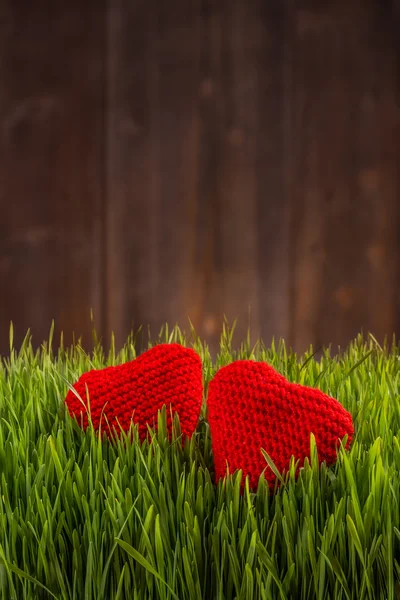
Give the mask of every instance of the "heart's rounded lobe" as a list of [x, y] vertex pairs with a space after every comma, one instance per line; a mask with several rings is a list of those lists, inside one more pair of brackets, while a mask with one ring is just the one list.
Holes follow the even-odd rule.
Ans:
[[312, 432], [315, 436], [320, 464], [323, 460], [328, 464], [334, 463], [337, 457], [337, 449], [341, 439], [348, 435], [346, 449], [350, 445], [354, 432], [352, 417], [337, 400], [316, 389], [289, 382], [267, 363], [243, 360], [234, 362], [220, 369], [210, 383], [207, 404], [214, 459], [216, 481], [225, 476], [228, 462], [230, 474], [242, 468], [244, 478], [248, 474], [250, 487], [256, 488], [261, 474], [265, 468], [264, 476], [272, 489], [276, 478], [260, 451], [263, 447], [281, 473], [289, 468], [292, 455], [299, 461], [299, 468], [304, 464], [304, 459], [310, 456], [310, 437]]
[[[90, 413], [94, 428], [99, 429], [101, 419], [101, 427], [110, 433], [114, 427], [119, 431], [118, 421], [124, 431], [128, 431], [132, 420], [139, 425], [139, 436], [142, 441], [148, 432], [147, 425], [157, 427], [157, 412], [166, 404], [168, 429], [170, 436], [172, 431], [171, 406], [173, 415], [176, 411], [179, 416], [183, 440], [193, 434], [198, 424], [203, 399], [202, 364], [199, 355], [193, 350], [177, 344], [160, 344], [148, 350], [135, 359], [122, 365], [108, 367], [100, 370], [92, 370], [82, 375], [73, 387], [80, 397], [81, 401], [71, 389], [68, 393], [65, 402], [71, 416], [76, 416], [79, 424], [82, 417], [84, 430], [88, 424], [87, 404], [89, 395]], [[107, 426], [107, 419], [111, 429]]]

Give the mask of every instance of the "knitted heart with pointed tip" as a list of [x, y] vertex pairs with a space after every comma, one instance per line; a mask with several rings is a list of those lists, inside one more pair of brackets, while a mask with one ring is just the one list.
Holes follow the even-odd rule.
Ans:
[[232, 475], [238, 468], [243, 470], [242, 487], [247, 474], [251, 489], [257, 488], [259, 478], [265, 468], [264, 476], [272, 490], [276, 477], [267, 464], [261, 452], [261, 447], [269, 454], [280, 473], [288, 469], [292, 455], [300, 461], [298, 469], [304, 464], [304, 459], [310, 456], [310, 434], [314, 433], [320, 463], [324, 461], [328, 464], [335, 463], [337, 456], [337, 448], [342, 438], [348, 434], [347, 449], [350, 445], [354, 431], [351, 415], [334, 399], [317, 389], [291, 383], [266, 363], [245, 360], [234, 362], [220, 369], [209, 385], [207, 406], [214, 458], [216, 482], [226, 474], [227, 462]]
[[[99, 370], [92, 370], [83, 374], [73, 386], [85, 405], [81, 401], [71, 389], [68, 393], [65, 402], [71, 416], [75, 415], [80, 424], [82, 412], [84, 429], [88, 426], [87, 401], [87, 389], [89, 397], [91, 419], [95, 429], [99, 429], [102, 410], [104, 409], [101, 427], [110, 433], [114, 427], [119, 431], [118, 421], [124, 431], [128, 431], [131, 421], [139, 424], [139, 436], [142, 441], [148, 432], [147, 424], [154, 428], [157, 424], [157, 412], [165, 404], [167, 408], [167, 421], [169, 435], [172, 431], [171, 406], [173, 414], [178, 412], [183, 440], [193, 434], [197, 426], [201, 410], [203, 394], [201, 360], [196, 352], [177, 344], [160, 344], [148, 350], [135, 359], [122, 365], [109, 367]], [[110, 429], [105, 418], [107, 417]]]

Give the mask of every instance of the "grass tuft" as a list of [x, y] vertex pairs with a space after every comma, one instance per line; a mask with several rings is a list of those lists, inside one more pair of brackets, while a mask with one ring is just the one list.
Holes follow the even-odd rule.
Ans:
[[[297, 356], [279, 340], [267, 347], [261, 341], [251, 347], [250, 336], [236, 349], [232, 347], [233, 331], [225, 322], [217, 357], [213, 362], [207, 345], [198, 338], [192, 326], [188, 336], [177, 327], [165, 326], [155, 342], [177, 342], [194, 347], [202, 358], [205, 389], [218, 368], [240, 358], [268, 361], [291, 381], [316, 387], [337, 398], [353, 416], [356, 433], [350, 452], [344, 452], [344, 440], [334, 467], [319, 466], [315, 439], [311, 439], [311, 457], [295, 480], [296, 466], [294, 460], [272, 496], [262, 475], [256, 492], [250, 492], [247, 479], [241, 495], [242, 471], [229, 475], [215, 487], [212, 451], [205, 400], [196, 434], [182, 445], [179, 420], [175, 415], [172, 441], [168, 441], [165, 408], [159, 413], [158, 430], [141, 444], [135, 426], [127, 433], [116, 434], [113, 440], [89, 426], [86, 433], [67, 415], [63, 404], [69, 385], [87, 370], [130, 361], [140, 352], [136, 335], [131, 334], [123, 348], [117, 353], [114, 341], [106, 352], [94, 332], [94, 351], [86, 354], [79, 342], [67, 349], [61, 340], [56, 354], [52, 350], [53, 326], [48, 341], [34, 351], [29, 332], [17, 351], [11, 326], [9, 355], [0, 359], [0, 598], [4, 600], [63, 599], [258, 600], [400, 599], [400, 353], [396, 341], [380, 346], [373, 336], [358, 336], [346, 350], [333, 357], [328, 349]], [[267, 468], [275, 468], [270, 458], [264, 453]]]

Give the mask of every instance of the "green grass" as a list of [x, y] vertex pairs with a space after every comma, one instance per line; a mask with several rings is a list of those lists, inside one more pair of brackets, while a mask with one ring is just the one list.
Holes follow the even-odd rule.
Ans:
[[166, 438], [165, 411], [159, 415], [159, 429], [149, 442], [139, 443], [136, 430], [111, 442], [88, 428], [86, 435], [65, 412], [63, 402], [68, 388], [85, 370], [128, 361], [137, 355], [133, 335], [118, 354], [113, 345], [106, 355], [97, 340], [90, 356], [78, 345], [52, 353], [52, 340], [34, 352], [28, 335], [18, 352], [13, 347], [11, 330], [9, 356], [0, 360], [0, 598], [4, 600], [41, 599], [144, 599], [213, 600], [398, 599], [400, 584], [400, 351], [395, 342], [382, 348], [371, 335], [366, 341], [360, 335], [345, 352], [333, 358], [327, 349], [317, 361], [311, 348], [304, 356], [296, 356], [281, 342], [268, 348], [261, 343], [252, 348], [248, 338], [235, 352], [232, 348], [232, 331], [225, 326], [218, 355], [213, 362], [207, 346], [191, 331], [187, 339], [179, 330], [164, 328], [158, 341], [175, 341], [194, 346], [203, 359], [205, 387], [218, 367], [240, 357], [268, 361], [290, 380], [317, 387], [334, 396], [352, 413], [357, 433], [349, 454], [340, 449], [337, 464], [330, 468], [317, 466], [316, 450], [312, 443], [311, 465], [307, 463], [295, 482], [293, 466], [284, 483], [271, 495], [262, 477], [256, 494], [246, 487], [244, 495], [240, 495], [240, 471], [214, 486], [212, 449], [204, 405], [196, 435], [182, 447], [178, 419], [172, 444]]

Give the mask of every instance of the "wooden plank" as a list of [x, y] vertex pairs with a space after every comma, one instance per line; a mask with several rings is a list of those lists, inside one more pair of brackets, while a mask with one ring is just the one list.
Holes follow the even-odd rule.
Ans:
[[398, 326], [396, 311], [398, 261], [397, 218], [397, 169], [398, 153], [399, 107], [396, 97], [398, 83], [395, 74], [396, 57], [393, 46], [384, 42], [387, 29], [377, 17], [375, 2], [330, 4], [321, 8], [306, 2], [296, 4], [294, 24], [292, 98], [292, 146], [293, 252], [292, 256], [293, 272], [292, 302], [293, 318], [291, 336], [297, 349], [305, 349], [310, 342], [317, 346], [324, 344], [344, 345], [362, 329], [372, 331], [380, 340], [385, 333], [391, 334]]
[[111, 53], [108, 70], [110, 83], [108, 137], [109, 141], [108, 194], [111, 208], [108, 213], [108, 263], [109, 319], [120, 340], [134, 318], [136, 324], [150, 322], [153, 332], [166, 320], [185, 325], [189, 316], [201, 335], [206, 336], [212, 348], [216, 348], [224, 313], [231, 321], [239, 316], [238, 338], [246, 333], [250, 306], [254, 333], [286, 335], [288, 324], [288, 236], [286, 194], [283, 183], [284, 102], [284, 41], [282, 37], [285, 13], [283, 9], [267, 10], [261, 0], [246, 5], [238, 1], [218, 3], [180, 0], [167, 4], [117, 0], [111, 5], [108, 47]]
[[286, 335], [288, 327], [288, 308], [287, 293], [289, 269], [288, 251], [287, 196], [283, 181], [285, 165], [283, 148], [285, 135], [284, 98], [285, 6], [267, 5], [260, 1], [247, 3], [236, 2], [207, 3], [208, 10], [203, 14], [202, 78], [204, 94], [201, 113], [201, 129], [203, 137], [201, 160], [202, 207], [208, 216], [209, 229], [208, 295], [203, 309], [205, 330], [212, 344], [216, 345], [223, 313], [231, 322], [238, 317], [237, 341], [245, 337], [250, 319], [254, 339], [261, 333], [265, 339]]
[[193, 272], [194, 232], [197, 204], [196, 190], [197, 136], [196, 106], [198, 91], [198, 20], [197, 1], [180, 0], [175, 3], [116, 0], [110, 6], [108, 44], [110, 55], [108, 66], [109, 93], [108, 102], [108, 188], [109, 208], [107, 216], [108, 276], [108, 320], [120, 342], [132, 325], [149, 324], [155, 335], [163, 323], [176, 321], [187, 327], [187, 319], [194, 311], [197, 273]]
[[103, 2], [51, 1], [28, 3], [21, 0], [3, 0], [0, 10], [0, 211], [0, 352], [7, 352], [9, 320], [13, 320], [16, 327], [16, 343], [21, 340], [27, 328], [31, 327], [37, 344], [47, 337], [52, 318], [56, 319], [57, 329], [69, 332], [66, 341], [71, 341], [71, 330], [84, 335], [86, 343], [91, 343], [90, 307], [94, 310], [98, 323], [102, 325], [101, 273], [102, 265], [102, 249], [101, 242], [102, 220], [103, 87], [104, 36], [103, 31]]
[[288, 2], [265, 2], [261, 1], [257, 3], [256, 19], [261, 25], [260, 38], [262, 42], [257, 68], [258, 93], [257, 97], [258, 121], [256, 125], [256, 165], [257, 199], [256, 226], [257, 235], [258, 295], [260, 311], [260, 332], [264, 342], [269, 343], [272, 336], [284, 338], [289, 344], [290, 312], [290, 209], [291, 211], [289, 178], [291, 162], [289, 143], [291, 132], [291, 114], [288, 99], [291, 80], [290, 29]]

